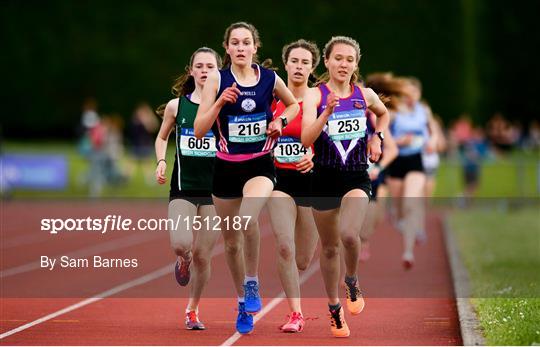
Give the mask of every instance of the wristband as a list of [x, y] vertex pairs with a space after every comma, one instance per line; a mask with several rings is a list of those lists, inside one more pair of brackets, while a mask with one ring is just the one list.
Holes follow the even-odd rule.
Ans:
[[166, 165], [166, 160], [164, 159], [159, 159], [156, 164], [156, 166], [160, 164], [159, 163], [162, 161], [165, 162]]

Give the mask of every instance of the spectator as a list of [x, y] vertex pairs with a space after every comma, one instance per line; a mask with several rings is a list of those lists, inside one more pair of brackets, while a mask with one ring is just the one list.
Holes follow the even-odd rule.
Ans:
[[155, 134], [158, 129], [159, 124], [153, 111], [147, 103], [140, 103], [135, 109], [131, 120], [130, 129], [130, 137], [133, 154], [135, 158], [137, 167], [141, 167], [145, 181], [149, 185], [154, 184], [154, 165], [153, 161], [154, 149], [154, 144]]

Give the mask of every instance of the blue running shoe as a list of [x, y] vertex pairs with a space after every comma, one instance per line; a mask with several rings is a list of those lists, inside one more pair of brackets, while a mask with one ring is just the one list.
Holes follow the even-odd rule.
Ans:
[[259, 293], [259, 287], [256, 281], [249, 281], [244, 285], [245, 305], [245, 309], [247, 313], [254, 314], [258, 313], [262, 309], [262, 305], [261, 300]]
[[247, 334], [251, 333], [254, 327], [253, 316], [247, 313], [245, 309], [245, 304], [243, 303], [239, 303], [238, 310], [238, 315], [236, 325], [236, 330], [241, 334]]

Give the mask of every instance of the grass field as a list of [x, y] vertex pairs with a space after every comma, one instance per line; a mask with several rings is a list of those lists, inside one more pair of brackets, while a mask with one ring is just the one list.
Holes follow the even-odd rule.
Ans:
[[[494, 160], [484, 163], [481, 173], [480, 186], [477, 193], [477, 197], [536, 197], [540, 196], [538, 188], [538, 175], [540, 160], [538, 153], [515, 153], [507, 157]], [[9, 142], [4, 145], [4, 152], [9, 153], [38, 153], [61, 154], [65, 155], [69, 164], [69, 180], [67, 189], [61, 192], [49, 191], [39, 192], [18, 190], [12, 193], [14, 197], [86, 197], [88, 193], [84, 180], [88, 167], [87, 161], [77, 153], [76, 145], [67, 143], [31, 143]], [[103, 197], [167, 197], [169, 189], [168, 185], [160, 186], [153, 184], [152, 176], [145, 180], [141, 167], [137, 167], [131, 157], [128, 156], [121, 162], [131, 176], [126, 184], [106, 188], [103, 193]], [[443, 161], [438, 172], [435, 196], [441, 198], [456, 197], [462, 195], [463, 187], [461, 169], [458, 163], [450, 161]], [[167, 154], [168, 170], [170, 176], [174, 159], [174, 146], [171, 141]], [[149, 162], [149, 171], [153, 173], [154, 161], [153, 157]]]
[[493, 210], [472, 210], [453, 212], [450, 217], [450, 227], [457, 234], [458, 245], [471, 280], [472, 302], [476, 309], [488, 344], [493, 345], [529, 345], [540, 342], [540, 206], [536, 205], [524, 209], [507, 211]]

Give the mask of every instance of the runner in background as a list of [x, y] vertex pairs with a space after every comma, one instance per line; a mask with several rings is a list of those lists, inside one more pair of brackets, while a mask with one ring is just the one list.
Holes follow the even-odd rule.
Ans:
[[[385, 135], [382, 158], [376, 163], [369, 163], [368, 172], [371, 180], [372, 190], [372, 200], [368, 206], [368, 209], [360, 235], [361, 241], [361, 245], [359, 257], [359, 261], [368, 261], [371, 255], [369, 240], [378, 226], [384, 218], [386, 210], [386, 198], [388, 195], [388, 190], [386, 186], [386, 169], [398, 155], [398, 148], [393, 137], [387, 128]], [[380, 98], [390, 112], [394, 111], [397, 105], [397, 101], [403, 92], [400, 84], [395, 81], [390, 73], [376, 73], [367, 76], [365, 84], [367, 88], [371, 88]], [[376, 119], [374, 113], [368, 112], [368, 125], [369, 142], [372, 138], [376, 127]]]
[[[305, 323], [301, 308], [300, 299], [299, 269], [304, 270], [309, 266], [317, 244], [318, 237], [309, 198], [312, 189], [313, 147], [305, 148], [301, 142], [302, 108], [303, 98], [308, 88], [308, 80], [319, 62], [321, 53], [315, 43], [301, 39], [284, 46], [282, 52], [282, 57], [287, 75], [287, 85], [300, 105], [300, 111], [294, 120], [285, 127], [274, 151], [277, 183], [268, 204], [273, 232], [276, 238], [278, 272], [284, 291], [286, 295], [291, 313], [287, 322], [280, 329], [285, 332], [302, 332]], [[273, 105], [274, 119], [278, 119], [286, 108], [280, 100], [276, 100]]]
[[417, 234], [423, 233], [425, 229], [425, 203], [420, 199], [425, 199], [424, 191], [426, 178], [422, 161], [422, 151], [432, 153], [436, 150], [437, 138], [434, 122], [429, 106], [421, 101], [419, 91], [410, 78], [401, 78], [397, 80], [404, 85], [404, 96], [400, 101], [395, 112], [392, 112], [392, 120], [390, 129], [399, 148], [399, 155], [388, 168], [388, 183], [391, 195], [395, 204], [397, 219], [397, 227], [403, 234], [403, 242], [404, 248], [402, 256], [402, 263], [405, 269], [410, 269], [414, 264], [414, 247]]
[[[257, 29], [253, 25], [243, 22], [233, 24], [226, 29], [223, 44], [226, 51], [224, 62], [224, 69], [210, 75], [204, 89], [201, 104], [195, 122], [195, 135], [201, 139], [211, 127], [218, 142], [212, 192], [216, 211], [223, 221], [239, 219], [244, 221], [240, 230], [235, 230], [232, 223], [224, 227], [223, 232], [227, 262], [238, 294], [239, 309], [236, 327], [238, 332], [246, 334], [253, 330], [253, 315], [263, 308], [259, 292], [259, 280], [258, 276], [260, 237], [258, 218], [261, 210], [265, 205], [273, 190], [276, 182], [274, 165], [271, 152], [285, 125], [294, 119], [299, 110], [296, 100], [283, 81], [273, 71], [256, 64], [257, 58], [256, 53], [261, 44]], [[286, 107], [280, 119], [273, 120], [271, 105], [275, 94]]]
[[[190, 297], [185, 312], [185, 327], [190, 330], [202, 330], [206, 328], [198, 317], [198, 306], [202, 292], [210, 276], [210, 265], [213, 248], [219, 235], [217, 231], [205, 229], [209, 223], [199, 223], [207, 218], [213, 221], [215, 211], [212, 205], [211, 190], [212, 174], [216, 149], [214, 136], [211, 132], [201, 139], [194, 138], [193, 122], [201, 99], [202, 90], [209, 74], [221, 67], [221, 59], [215, 51], [205, 46], [196, 50], [191, 57], [185, 73], [176, 80], [172, 90], [176, 97], [160, 107], [156, 112], [164, 118], [154, 145], [157, 159], [156, 179], [159, 184], [165, 184], [167, 180], [166, 175], [167, 164], [165, 159], [169, 135], [174, 129], [176, 134], [176, 153], [170, 186], [168, 218], [174, 220], [187, 218], [188, 223], [178, 223], [178, 229], [170, 229], [171, 246], [177, 257], [175, 269], [175, 277], [180, 286], [186, 286], [191, 280]], [[192, 275], [190, 265], [192, 261], [194, 266]]]

